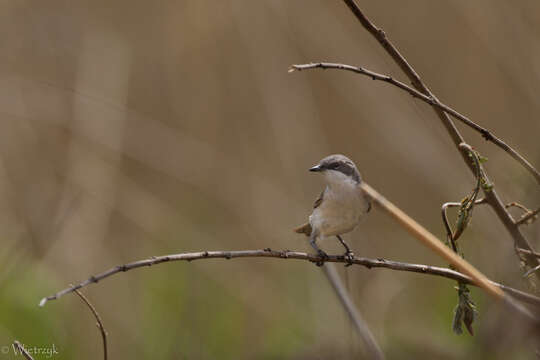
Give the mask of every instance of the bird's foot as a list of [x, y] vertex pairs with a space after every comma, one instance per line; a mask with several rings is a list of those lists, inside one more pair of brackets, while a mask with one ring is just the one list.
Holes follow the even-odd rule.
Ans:
[[317, 252], [318, 256], [322, 259], [314, 263], [317, 265], [315, 266], [321, 267], [324, 263], [329, 258], [327, 254], [322, 250], [318, 249]]
[[345, 252], [344, 257], [346, 261], [345, 267], [346, 267], [350, 266], [354, 264], [354, 259], [355, 261], [354, 253], [351, 251], [349, 250]]

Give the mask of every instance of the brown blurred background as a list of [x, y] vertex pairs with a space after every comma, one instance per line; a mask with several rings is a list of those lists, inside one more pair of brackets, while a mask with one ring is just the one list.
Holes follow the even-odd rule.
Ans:
[[[306, 170], [329, 153], [344, 153], [354, 160], [367, 181], [441, 238], [445, 237], [439, 208], [445, 201], [459, 201], [473, 188], [474, 180], [431, 109], [395, 88], [349, 73], [327, 70], [287, 74], [289, 64], [325, 60], [359, 65], [403, 79], [402, 74], [340, 1], [50, 1], [0, 1], [0, 347], [9, 346], [15, 338], [29, 346], [56, 347], [58, 359], [100, 359], [101, 341], [93, 317], [77, 297], [71, 295], [38, 309], [38, 299], [111, 266], [155, 255], [190, 251], [265, 248], [310, 250], [306, 239], [290, 230], [305, 220], [323, 185], [321, 179]], [[320, 269], [305, 262], [264, 259], [239, 259], [167, 264], [122, 274], [87, 288], [85, 292], [96, 306], [109, 333], [111, 359], [299, 359], [354, 358], [363, 350]], [[537, 1], [384, 1], [358, 1], [370, 18], [386, 32], [441, 100], [496, 133], [539, 167], [540, 5]], [[488, 359], [534, 359], [534, 347], [518, 322], [474, 288], [472, 296], [479, 310], [475, 337], [452, 334], [451, 321], [457, 297], [453, 281], [416, 274], [354, 267], [339, 270], [388, 358]], [[489, 208], [477, 208], [471, 226], [460, 240], [467, 259], [495, 280], [526, 290], [509, 235]], [[376, 209], [348, 239], [356, 255], [447, 266]], [[536, 181], [506, 154], [459, 124], [469, 143], [490, 159], [485, 166], [505, 202], [518, 201], [534, 209], [540, 202]], [[540, 246], [540, 227], [536, 224], [523, 229], [533, 245]], [[330, 241], [322, 246], [331, 253], [342, 249]], [[0, 354], [0, 360], [13, 358], [12, 352]]]

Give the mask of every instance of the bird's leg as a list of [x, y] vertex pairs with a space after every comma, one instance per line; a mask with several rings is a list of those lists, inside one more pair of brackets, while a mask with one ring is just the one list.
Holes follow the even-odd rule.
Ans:
[[321, 266], [324, 264], [324, 259], [325, 261], [328, 257], [328, 256], [324, 251], [320, 249], [316, 243], [316, 233], [315, 235], [313, 231], [310, 238], [310, 244], [317, 253], [319, 257], [323, 259], [316, 262], [315, 264], [320, 267]]
[[345, 242], [340, 235], [336, 235], [336, 236], [342, 245], [345, 247], [346, 251], [344, 255], [345, 258], [347, 262], [348, 263], [344, 266], [349, 266], [353, 264], [354, 257], [354, 253], [351, 251], [349, 247]]

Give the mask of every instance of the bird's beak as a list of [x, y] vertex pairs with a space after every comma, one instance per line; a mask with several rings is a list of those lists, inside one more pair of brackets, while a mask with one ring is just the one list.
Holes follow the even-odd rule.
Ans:
[[311, 167], [309, 170], [309, 171], [314, 172], [318, 172], [322, 171], [322, 169], [320, 165], [318, 165]]

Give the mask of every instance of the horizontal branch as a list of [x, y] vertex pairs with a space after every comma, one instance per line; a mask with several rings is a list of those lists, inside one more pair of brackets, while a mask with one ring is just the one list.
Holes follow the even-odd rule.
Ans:
[[374, 80], [382, 81], [393, 85], [407, 92], [415, 98], [419, 99], [451, 115], [473, 129], [479, 132], [486, 140], [491, 142], [498, 146], [509, 154], [534, 176], [540, 185], [540, 173], [522, 156], [515, 150], [488, 130], [477, 124], [465, 116], [448, 106], [440, 102], [437, 98], [423, 94], [423, 93], [390, 76], [377, 73], [366, 69], [362, 67], [353, 66], [344, 64], [324, 62], [318, 62], [307, 64], [298, 64], [292, 65], [289, 71], [299, 71], [319, 68], [320, 69], [333, 69], [350, 71], [359, 74], [370, 77]]
[[[47, 301], [58, 299], [62, 296], [121, 272], [125, 272], [133, 269], [155, 265], [162, 263], [174, 261], [188, 261], [220, 258], [224, 259], [261, 257], [268, 258], [293, 259], [308, 261], [313, 263], [322, 262], [349, 263], [350, 259], [346, 258], [342, 255], [336, 256], [331, 254], [326, 258], [322, 258], [318, 256], [302, 252], [292, 251], [287, 250], [281, 251], [272, 250], [269, 248], [261, 250], [219, 251], [208, 251], [176, 254], [160, 256], [116, 266], [102, 273], [95, 275], [84, 281], [76, 285], [71, 286], [41, 300], [39, 305], [44, 306]], [[369, 269], [374, 268], [385, 268], [400, 271], [404, 271], [413, 272], [437, 276], [459, 281], [476, 286], [470, 277], [451, 269], [427, 265], [415, 264], [393, 261], [382, 259], [374, 259], [355, 257], [352, 264], [364, 266]], [[507, 293], [524, 302], [540, 306], [540, 298], [522, 291], [491, 281], [491, 284], [503, 290]]]

